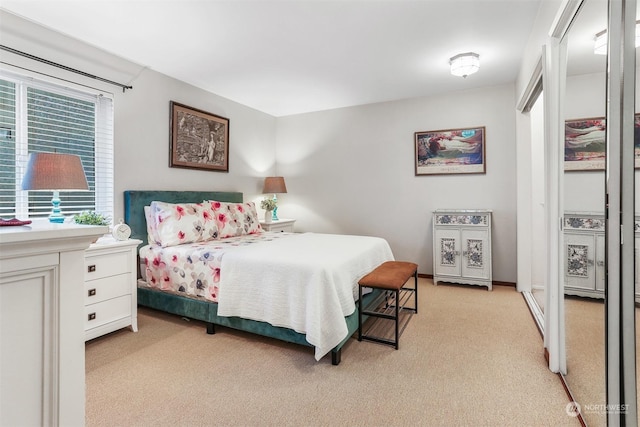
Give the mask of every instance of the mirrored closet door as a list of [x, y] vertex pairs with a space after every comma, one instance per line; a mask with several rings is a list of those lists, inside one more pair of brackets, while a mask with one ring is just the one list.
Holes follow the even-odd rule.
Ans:
[[560, 251], [563, 261], [567, 371], [565, 379], [576, 402], [584, 408], [580, 411], [588, 426], [606, 426], [605, 411], [587, 408], [604, 408], [606, 403], [605, 360], [605, 292], [604, 288], [605, 278], [605, 167], [606, 63], [606, 50], [595, 52], [595, 36], [607, 28], [607, 0], [585, 0], [563, 41], [567, 47], [567, 60], [564, 102], [565, 135], [564, 148], [564, 201], [563, 246]]

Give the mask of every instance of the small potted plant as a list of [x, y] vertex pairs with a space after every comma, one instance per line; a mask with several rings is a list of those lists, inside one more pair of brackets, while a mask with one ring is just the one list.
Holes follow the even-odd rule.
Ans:
[[91, 225], [101, 225], [105, 226], [110, 224], [111, 218], [108, 216], [103, 215], [94, 211], [84, 211], [74, 216], [74, 221], [76, 224]]
[[272, 214], [271, 212], [276, 208], [277, 204], [276, 200], [267, 198], [266, 198], [261, 201], [260, 207], [265, 210], [265, 222], [267, 223], [271, 223], [272, 221]]

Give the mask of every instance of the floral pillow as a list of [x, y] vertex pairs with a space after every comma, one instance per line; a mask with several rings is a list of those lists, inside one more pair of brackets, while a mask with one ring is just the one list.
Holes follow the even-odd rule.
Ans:
[[144, 212], [146, 221], [147, 229], [147, 240], [148, 244], [153, 245], [158, 244], [158, 240], [156, 229], [155, 221], [153, 220], [153, 216], [151, 212], [151, 206], [144, 206]]
[[214, 239], [218, 237], [217, 225], [213, 213], [210, 208], [200, 204], [190, 203], [176, 204], [153, 201], [150, 206], [152, 224], [155, 223], [156, 237], [156, 241], [160, 246], [165, 247], [188, 243], [199, 242]]
[[224, 238], [250, 234], [259, 233], [262, 229], [259, 222], [255, 203], [251, 202], [239, 203], [228, 203], [216, 201], [205, 201], [205, 206], [209, 206], [214, 213], [220, 238]]

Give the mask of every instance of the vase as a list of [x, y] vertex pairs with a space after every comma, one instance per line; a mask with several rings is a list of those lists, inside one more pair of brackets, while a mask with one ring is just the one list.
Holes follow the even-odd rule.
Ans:
[[272, 221], [272, 212], [268, 210], [266, 210], [265, 213], [265, 223], [271, 223]]

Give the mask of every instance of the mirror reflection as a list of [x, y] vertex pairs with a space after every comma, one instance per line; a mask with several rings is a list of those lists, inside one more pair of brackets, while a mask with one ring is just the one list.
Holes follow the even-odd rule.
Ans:
[[[530, 111], [531, 131], [531, 199], [531, 236], [542, 236], [546, 235], [545, 222], [545, 191], [546, 187], [545, 170], [544, 117], [544, 92], [538, 98]], [[546, 271], [546, 251], [544, 239], [534, 238], [531, 242], [531, 291], [540, 309], [544, 312]]]
[[603, 54], [595, 52], [595, 36], [607, 27], [607, 0], [585, 0], [566, 37], [567, 49], [567, 67], [565, 105], [565, 153], [564, 198], [565, 221], [563, 234], [564, 246], [561, 250], [564, 266], [567, 374], [565, 378], [576, 402], [581, 405], [584, 420], [588, 426], [606, 426], [606, 413], [603, 409], [606, 403], [605, 363], [604, 276], [605, 269], [604, 256], [605, 239], [604, 206], [605, 184], [604, 168], [605, 164], [606, 65], [606, 48]]
[[[564, 190], [565, 226], [562, 253], [564, 257], [567, 372], [565, 379], [575, 399], [582, 407], [582, 416], [588, 426], [606, 426], [606, 414], [604, 409], [606, 402], [605, 364], [604, 249], [604, 201], [605, 187], [604, 164], [604, 120], [606, 104], [606, 49], [596, 38], [607, 27], [607, 0], [585, 0], [567, 36], [567, 71], [565, 109], [566, 128]], [[638, 273], [640, 265], [640, 257], [636, 256], [636, 334], [640, 329]], [[636, 131], [636, 158], [640, 158], [640, 132]], [[635, 238], [636, 255], [640, 244], [640, 229]], [[636, 169], [636, 195], [640, 188], [639, 174]], [[640, 74], [636, 72], [636, 93], [640, 87]], [[640, 112], [639, 103], [640, 96], [636, 95], [636, 113]], [[639, 220], [637, 214], [640, 210], [636, 206], [636, 225]], [[637, 357], [639, 341], [636, 337]], [[639, 64], [637, 51], [636, 64]]]

